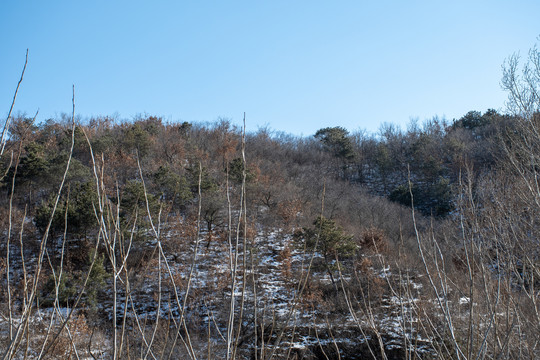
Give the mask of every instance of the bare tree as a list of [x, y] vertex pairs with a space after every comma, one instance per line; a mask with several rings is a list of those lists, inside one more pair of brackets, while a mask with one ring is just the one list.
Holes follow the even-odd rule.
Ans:
[[529, 51], [525, 64], [521, 62], [521, 58], [519, 54], [514, 54], [509, 57], [503, 65], [503, 77], [501, 81], [502, 88], [508, 92], [508, 99], [507, 106], [510, 111], [526, 119], [530, 119], [534, 113], [540, 111], [540, 51], [536, 43]]

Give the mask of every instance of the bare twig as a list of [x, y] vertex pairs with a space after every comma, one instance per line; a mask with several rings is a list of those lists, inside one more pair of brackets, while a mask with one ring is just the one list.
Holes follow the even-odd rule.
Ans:
[[28, 60], [28, 48], [26, 52], [25, 60], [22, 72], [16, 88], [10, 108], [6, 119], [4, 123], [4, 126], [0, 140], [0, 160], [4, 152], [6, 140], [6, 135], [9, 128], [11, 117], [12, 112], [14, 107], [18, 92], [20, 85], [22, 82], [26, 68]]

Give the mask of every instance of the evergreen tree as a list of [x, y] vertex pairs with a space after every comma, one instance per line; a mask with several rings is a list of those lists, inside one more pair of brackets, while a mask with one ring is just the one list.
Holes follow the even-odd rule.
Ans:
[[332, 283], [336, 285], [332, 271], [332, 267], [333, 261], [341, 257], [345, 257], [353, 255], [357, 247], [353, 240], [353, 236], [345, 233], [343, 229], [332, 220], [328, 219], [323, 216], [319, 216], [313, 223], [313, 227], [303, 229], [295, 233], [294, 236], [297, 241], [305, 241], [307, 247], [319, 252], [324, 258], [324, 266], [331, 279]]

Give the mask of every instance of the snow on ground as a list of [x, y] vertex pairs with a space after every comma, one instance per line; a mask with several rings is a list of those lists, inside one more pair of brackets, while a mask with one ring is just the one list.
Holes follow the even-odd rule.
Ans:
[[[403, 347], [405, 342], [423, 347], [425, 352], [431, 351], [428, 339], [416, 330], [420, 328], [415, 311], [422, 284], [413, 280], [401, 280], [401, 286], [408, 288], [411, 294], [400, 297], [393, 293], [383, 298], [371, 314], [360, 306], [354, 306], [354, 313], [330, 311], [331, 317], [319, 310], [317, 301], [305, 303], [297, 298], [299, 286], [298, 279], [306, 274], [310, 260], [321, 261], [319, 254], [304, 253], [293, 245], [291, 235], [276, 230], [268, 233], [260, 233], [252, 240], [247, 242], [247, 255], [245, 260], [241, 241], [237, 254], [233, 244], [216, 236], [208, 241], [208, 233], [201, 233], [198, 242], [182, 239], [172, 231], [167, 231], [167, 237], [161, 241], [167, 255], [161, 262], [154, 260], [145, 272], [130, 279], [131, 290], [130, 294], [125, 293], [122, 277], [118, 278], [117, 307], [117, 325], [122, 323], [124, 315], [131, 321], [173, 318], [177, 319], [182, 316], [199, 322], [199, 328], [207, 328], [210, 321], [223, 334], [226, 330], [226, 320], [224, 316], [230, 307], [233, 293], [236, 312], [244, 298], [246, 326], [249, 327], [254, 307], [258, 309], [259, 322], [270, 323], [277, 322], [290, 335], [283, 338], [282, 345], [297, 349], [329, 344], [352, 345], [371, 341], [375, 331], [383, 335], [386, 348], [391, 349]], [[110, 322], [113, 318], [113, 298], [110, 283], [98, 304], [98, 311], [105, 314]], [[373, 274], [385, 283], [394, 280], [391, 267], [386, 265], [376, 269], [372, 268]], [[321, 286], [330, 286], [332, 281], [326, 271], [314, 268], [309, 271]], [[52, 309], [43, 309], [32, 314], [31, 321], [45, 323], [51, 319]], [[56, 321], [67, 316], [69, 309], [63, 307], [57, 312]], [[7, 319], [0, 317], [0, 330], [3, 336], [7, 330]], [[149, 241], [146, 246], [150, 249], [157, 245], [156, 241]], [[238, 265], [233, 289], [233, 278], [235, 261]], [[182, 246], [176, 251], [170, 250], [178, 243]], [[349, 282], [351, 278], [347, 276], [339, 281]], [[284, 256], [286, 248], [290, 250], [289, 257]], [[242, 272], [244, 260], [246, 264], [246, 273]], [[458, 304], [465, 304], [465, 298], [461, 298]], [[279, 329], [271, 336], [275, 340]]]

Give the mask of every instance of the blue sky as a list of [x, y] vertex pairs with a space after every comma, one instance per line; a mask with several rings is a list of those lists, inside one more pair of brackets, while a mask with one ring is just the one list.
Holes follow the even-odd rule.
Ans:
[[71, 90], [75, 84], [77, 114], [84, 118], [103, 115], [115, 115], [120, 119], [130, 119], [141, 114], [161, 116], [168, 121], [212, 122], [221, 117], [240, 125], [244, 111], [249, 132], [264, 127], [297, 135], [311, 135], [324, 126], [342, 126], [353, 132], [362, 128], [374, 133], [384, 121], [405, 127], [412, 117], [422, 121], [434, 117], [458, 118], [470, 110], [504, 109], [506, 95], [500, 88], [501, 64], [514, 51], [525, 55], [540, 34], [540, 1], [359, 1], [159, 1], [6, 1], [0, 2], [0, 114], [7, 115], [24, 60], [25, 52], [29, 48], [29, 63], [14, 109], [32, 115], [39, 108], [38, 121], [71, 112]]

